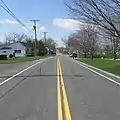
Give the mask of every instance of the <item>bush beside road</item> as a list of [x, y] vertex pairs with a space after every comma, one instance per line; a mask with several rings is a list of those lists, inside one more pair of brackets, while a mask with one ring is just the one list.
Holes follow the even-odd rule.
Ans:
[[77, 59], [77, 60], [85, 63], [95, 67], [106, 71], [112, 73], [116, 75], [119, 75], [120, 77], [120, 60], [108, 60], [94, 59], [95, 60], [87, 59]]

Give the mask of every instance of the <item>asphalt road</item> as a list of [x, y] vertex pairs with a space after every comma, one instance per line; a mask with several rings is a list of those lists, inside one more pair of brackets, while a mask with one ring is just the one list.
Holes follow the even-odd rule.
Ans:
[[[120, 120], [120, 86], [96, 74], [77, 64], [65, 56], [62, 56], [58, 58], [56, 57], [40, 61], [39, 63], [27, 70], [15, 77], [6, 82], [0, 86], [0, 120]], [[0, 65], [0, 73], [6, 74], [7, 73], [7, 77], [3, 79], [1, 76], [2, 81], [7, 79], [14, 74], [23, 70], [27, 67], [38, 62], [39, 61], [33, 62], [15, 65], [12, 69], [12, 66], [8, 66], [6, 73], [5, 66], [3, 72]], [[15, 73], [14, 68], [16, 71]]]
[[[27, 62], [23, 63], [19, 63], [5, 64], [0, 64], [0, 82], [1, 82], [7, 78], [8, 78], [19, 72], [24, 69], [27, 68], [27, 67], [32, 65], [33, 64], [37, 63], [39, 61], [37, 60], [35, 61]], [[42, 60], [43, 59], [39, 60], [42, 61]]]

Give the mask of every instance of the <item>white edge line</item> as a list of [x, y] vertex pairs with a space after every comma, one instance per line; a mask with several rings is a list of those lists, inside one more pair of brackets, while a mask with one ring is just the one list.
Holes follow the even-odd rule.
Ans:
[[120, 76], [118, 76], [116, 75], [103, 70], [92, 66], [84, 63], [77, 60], [76, 62], [78, 62], [84, 65], [92, 68], [99, 71], [109, 75], [117, 78], [120, 79]]
[[114, 83], [120, 86], [120, 83], [102, 74], [86, 66], [82, 64], [77, 62], [78, 61], [72, 60], [73, 61], [77, 64], [78, 64], [83, 67], [96, 74]]
[[21, 74], [33, 67], [41, 63], [46, 60], [48, 59], [44, 59], [43, 61], [40, 61], [32, 65], [21, 71], [9, 78], [0, 83], [0, 87], [1, 86], [12, 79]]

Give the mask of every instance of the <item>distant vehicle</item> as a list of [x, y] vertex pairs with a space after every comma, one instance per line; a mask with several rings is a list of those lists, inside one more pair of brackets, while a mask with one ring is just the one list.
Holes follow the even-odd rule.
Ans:
[[77, 53], [73, 53], [68, 56], [71, 57], [76, 58], [77, 57]]
[[69, 57], [73, 57], [72, 53], [71, 55], [70, 53]]
[[78, 57], [77, 56], [77, 53], [73, 53], [72, 56], [74, 58]]
[[56, 55], [56, 53], [52, 53], [52, 55]]

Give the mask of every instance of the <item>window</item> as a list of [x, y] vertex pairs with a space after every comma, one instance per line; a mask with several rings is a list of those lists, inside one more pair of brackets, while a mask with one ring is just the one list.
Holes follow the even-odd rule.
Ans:
[[3, 51], [3, 53], [6, 53], [8, 51]]
[[15, 50], [15, 53], [21, 53], [21, 50]]

